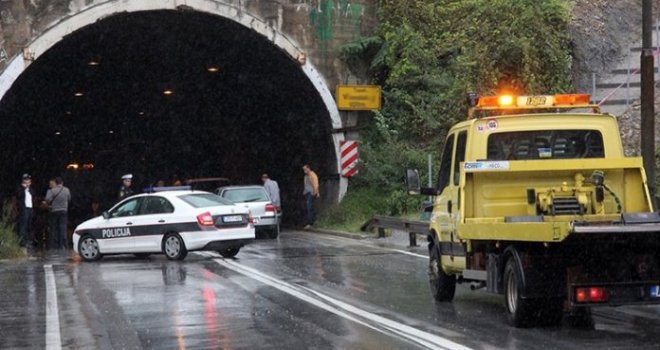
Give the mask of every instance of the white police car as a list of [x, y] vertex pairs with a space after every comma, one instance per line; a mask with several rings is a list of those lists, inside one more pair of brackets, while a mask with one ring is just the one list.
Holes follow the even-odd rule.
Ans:
[[211, 193], [200, 191], [180, 190], [140, 194], [126, 198], [102, 215], [84, 222], [76, 227], [73, 236], [73, 248], [86, 261], [99, 260], [102, 255], [132, 253], [138, 256], [147, 256], [152, 253], [164, 253], [169, 260], [183, 260], [189, 251], [200, 250], [216, 250], [224, 257], [234, 257], [241, 247], [255, 239], [255, 231], [249, 210]]

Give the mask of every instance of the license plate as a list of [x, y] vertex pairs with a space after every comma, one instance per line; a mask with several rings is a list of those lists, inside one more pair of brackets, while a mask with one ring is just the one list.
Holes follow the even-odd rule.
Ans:
[[650, 287], [650, 293], [651, 297], [656, 298], [658, 298], [660, 293], [660, 287], [659, 285], [655, 285]]
[[239, 215], [235, 215], [233, 216], [224, 216], [223, 218], [223, 222], [227, 223], [240, 222], [243, 220], [243, 217]]

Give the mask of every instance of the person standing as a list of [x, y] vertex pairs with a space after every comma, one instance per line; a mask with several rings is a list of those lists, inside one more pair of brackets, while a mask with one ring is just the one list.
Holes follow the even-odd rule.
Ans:
[[303, 194], [305, 201], [305, 208], [306, 212], [305, 223], [304, 229], [310, 229], [314, 223], [315, 219], [314, 202], [316, 198], [320, 197], [319, 188], [318, 176], [316, 174], [311, 168], [309, 164], [305, 164], [303, 167], [304, 177], [304, 187]]
[[133, 194], [133, 190], [131, 188], [132, 181], [133, 175], [131, 174], [126, 174], [121, 177], [122, 181], [122, 184], [120, 188], [118, 197], [119, 201], [120, 201], [132, 195]]
[[279, 213], [281, 207], [280, 200], [280, 192], [279, 187], [277, 182], [269, 178], [269, 176], [267, 173], [263, 173], [262, 176], [263, 185], [270, 198], [273, 205]]
[[45, 200], [49, 206], [50, 210], [49, 217], [49, 249], [60, 249], [64, 250], [68, 248], [67, 237], [68, 206], [71, 199], [70, 190], [63, 185], [63, 181], [61, 177], [57, 177], [49, 180], [49, 190], [47, 191]]
[[18, 210], [18, 217], [17, 232], [19, 236], [19, 243], [21, 247], [27, 247], [30, 241], [32, 227], [33, 203], [33, 195], [31, 187], [31, 176], [27, 173], [22, 175], [21, 183], [16, 195]]

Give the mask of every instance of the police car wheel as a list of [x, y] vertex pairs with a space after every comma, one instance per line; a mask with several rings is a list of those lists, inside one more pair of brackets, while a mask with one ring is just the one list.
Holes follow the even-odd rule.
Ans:
[[178, 234], [174, 233], [168, 233], [164, 238], [162, 245], [163, 252], [169, 260], [183, 260], [187, 254], [187, 250], [184, 243], [182, 239]]
[[78, 244], [78, 248], [79, 254], [83, 260], [88, 261], [95, 261], [101, 258], [100, 250], [99, 249], [98, 242], [91, 236], [88, 235], [81, 238]]
[[219, 255], [220, 253], [223, 258], [232, 258], [237, 255], [240, 249], [241, 248], [229, 248], [222, 250], [218, 251]]

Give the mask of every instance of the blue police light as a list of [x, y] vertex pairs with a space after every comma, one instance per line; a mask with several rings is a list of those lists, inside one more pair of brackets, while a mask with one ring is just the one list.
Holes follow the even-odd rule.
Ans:
[[178, 191], [191, 190], [192, 188], [191, 186], [187, 185], [185, 186], [159, 186], [161, 187], [154, 186], [150, 186], [143, 189], [144, 194], [145, 193], [151, 193], [167, 191]]

